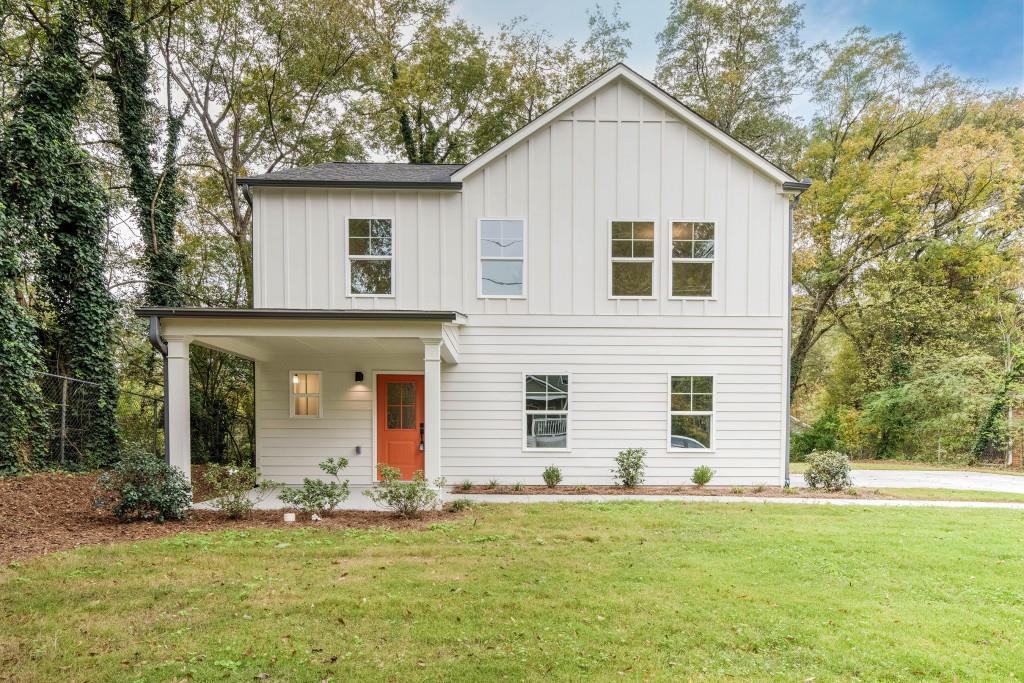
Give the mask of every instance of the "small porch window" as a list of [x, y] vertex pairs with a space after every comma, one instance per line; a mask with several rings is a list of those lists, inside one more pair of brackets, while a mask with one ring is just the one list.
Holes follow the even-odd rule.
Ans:
[[524, 450], [569, 450], [569, 376], [565, 374], [527, 374], [524, 379]]
[[290, 394], [290, 417], [314, 417], [318, 418], [322, 416], [321, 377], [321, 371], [292, 371], [289, 378]]
[[349, 218], [347, 224], [349, 296], [392, 296], [394, 275], [393, 224], [390, 218]]

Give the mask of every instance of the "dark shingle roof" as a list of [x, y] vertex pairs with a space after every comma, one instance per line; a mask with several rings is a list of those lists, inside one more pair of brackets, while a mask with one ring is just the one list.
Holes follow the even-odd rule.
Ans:
[[330, 162], [311, 166], [288, 169], [266, 174], [238, 178], [238, 183], [255, 186], [276, 185], [332, 186], [339, 187], [428, 187], [458, 189], [462, 183], [451, 182], [450, 175], [463, 166], [459, 164], [360, 163], [341, 162]]

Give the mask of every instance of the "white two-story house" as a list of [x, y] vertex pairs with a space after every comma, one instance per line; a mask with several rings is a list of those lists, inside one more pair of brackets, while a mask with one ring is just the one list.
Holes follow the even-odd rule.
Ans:
[[167, 436], [170, 462], [189, 472], [188, 346], [198, 343], [255, 361], [256, 462], [265, 477], [291, 484], [321, 474], [317, 464], [329, 456], [348, 457], [347, 476], [356, 487], [371, 485], [381, 464], [452, 481], [540, 483], [545, 466], [560, 466], [566, 484], [611, 483], [614, 455], [628, 447], [646, 448], [648, 484], [685, 483], [697, 465], [708, 464], [719, 484], [780, 484], [786, 471], [791, 202], [807, 186], [759, 156], [626, 67], [619, 64], [465, 166], [334, 162], [239, 179], [253, 207], [255, 309], [140, 309], [167, 355]]

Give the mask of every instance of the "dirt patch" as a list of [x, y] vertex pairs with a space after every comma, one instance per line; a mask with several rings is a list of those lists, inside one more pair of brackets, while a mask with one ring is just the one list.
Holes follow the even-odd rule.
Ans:
[[334, 528], [356, 528], [385, 527], [395, 529], [419, 529], [442, 519], [450, 520], [455, 516], [448, 512], [431, 512], [416, 520], [404, 520], [385, 512], [367, 511], [340, 511], [320, 522], [284, 523], [280, 511], [255, 511], [250, 519], [230, 521], [214, 511], [195, 510], [186, 521], [159, 524], [150, 522], [120, 523], [108, 514], [97, 511], [92, 506], [93, 490], [96, 474], [76, 475], [56, 473], [42, 473], [27, 476], [0, 478], [0, 564], [57, 551], [87, 545], [137, 541], [168, 536], [183, 532], [210, 532], [233, 529], [258, 528], [293, 528], [299, 526], [314, 526]]
[[500, 485], [493, 488], [478, 485], [466, 490], [460, 486], [450, 489], [453, 495], [463, 494], [552, 495], [664, 495], [715, 496], [741, 496], [758, 498], [779, 497], [812, 498], [885, 499], [896, 499], [900, 497], [869, 489], [856, 489], [855, 493], [846, 491], [836, 492], [829, 492], [807, 488], [784, 488], [775, 486], [740, 487], [708, 486], [699, 488], [695, 486], [643, 486], [635, 487], [587, 485], [583, 486], [559, 486], [552, 488], [540, 485], [525, 485], [517, 489], [510, 485]]

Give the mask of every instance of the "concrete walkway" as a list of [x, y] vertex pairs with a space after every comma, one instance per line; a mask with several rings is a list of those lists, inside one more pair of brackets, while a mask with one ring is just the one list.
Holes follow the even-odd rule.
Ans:
[[[1024, 476], [1019, 476], [967, 471], [919, 470], [868, 470], [854, 470], [852, 474], [854, 487], [867, 489], [882, 488], [935, 488], [1012, 493], [1024, 493]], [[795, 473], [790, 479], [793, 487], [806, 487], [803, 476]]]

